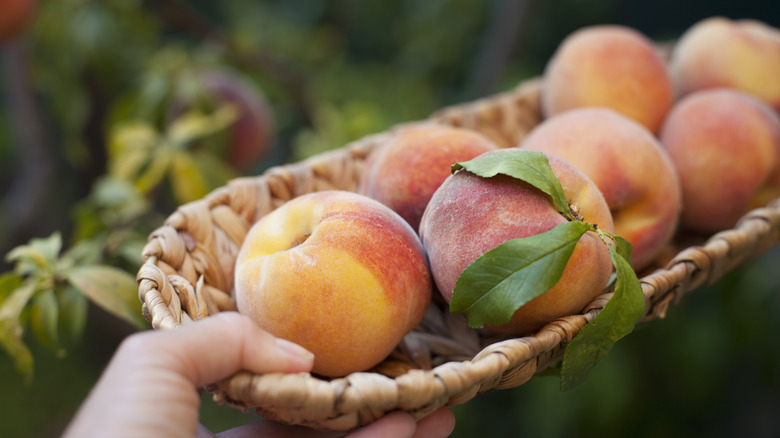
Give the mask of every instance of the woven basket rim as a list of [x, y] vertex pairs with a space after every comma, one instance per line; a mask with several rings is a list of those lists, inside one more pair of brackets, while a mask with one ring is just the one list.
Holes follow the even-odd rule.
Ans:
[[[198, 201], [181, 206], [151, 235], [143, 253], [144, 260], [137, 277], [144, 315], [154, 329], [172, 329], [220, 311], [236, 310], [231, 295], [232, 261], [251, 223], [299, 194], [331, 189], [354, 190], [365, 160], [377, 144], [394, 130], [415, 123], [437, 123], [477, 130], [503, 146], [510, 146], [542, 120], [538, 110], [539, 80], [532, 78], [510, 91], [437, 111], [429, 119], [404, 124], [299, 162], [272, 168], [258, 176], [237, 178]], [[307, 373], [287, 375], [277, 374], [255, 375], [244, 371], [210, 387], [216, 401], [241, 409], [255, 409], [265, 418], [322, 429], [349, 430], [369, 423], [394, 410], [403, 410], [419, 418], [443, 406], [461, 404], [484, 392], [521, 386], [537, 372], [560, 359], [568, 342], [602, 309], [612, 294], [605, 294], [592, 301], [580, 314], [557, 319], [532, 336], [510, 339], [481, 339], [459, 319], [446, 317], [435, 302], [423, 323], [396, 348], [402, 360], [391, 357], [376, 369], [327, 380]], [[772, 248], [780, 239], [780, 198], [745, 214], [735, 227], [675, 248], [673, 255], [649, 272], [641, 274], [640, 281], [646, 302], [645, 311], [638, 324], [664, 317], [669, 307], [691, 291], [714, 282], [733, 269]]]

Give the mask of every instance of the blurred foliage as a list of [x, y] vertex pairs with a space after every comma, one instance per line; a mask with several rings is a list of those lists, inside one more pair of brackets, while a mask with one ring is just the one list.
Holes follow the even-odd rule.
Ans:
[[[627, 24], [658, 40], [673, 38], [695, 21], [709, 15], [750, 16], [780, 25], [776, 10], [758, 1], [637, 2], [561, 0], [555, 2], [529, 1], [520, 15], [509, 0], [432, 0], [428, 1], [204, 0], [39, 0], [36, 19], [19, 40], [0, 48], [4, 86], [0, 91], [0, 181], [5, 199], [0, 216], [0, 253], [7, 254], [0, 281], [0, 370], [5, 390], [0, 396], [0, 436], [57, 436], [93, 383], [119, 340], [143, 326], [134, 278], [147, 236], [180, 204], [196, 199], [235, 176], [259, 173], [272, 166], [301, 159], [406, 121], [420, 119], [439, 108], [507, 89], [538, 74], [564, 36], [578, 27], [605, 22]], [[672, 436], [777, 435], [780, 386], [780, 357], [770, 335], [778, 332], [778, 281], [762, 274], [780, 262], [776, 250], [713, 286], [691, 294], [663, 320], [638, 329], [610, 353], [583, 385], [560, 394], [556, 378], [536, 377], [520, 388], [483, 395], [455, 409], [458, 423], [454, 436], [578, 436]], [[241, 170], [226, 161], [238, 107], [207, 96], [196, 79], [199, 71], [216, 67], [230, 69], [247, 78], [267, 99], [273, 113], [273, 145], [265, 158]], [[217, 431], [257, 418], [207, 401], [202, 408], [203, 423]], [[509, 25], [517, 28], [513, 41], [489, 30]], [[18, 94], [28, 91], [36, 111], [22, 109]], [[23, 207], [15, 193], [38, 193]], [[501, 43], [506, 50], [497, 55], [485, 49]], [[46, 134], [33, 143], [29, 132]], [[16, 65], [24, 74], [10, 74]]]

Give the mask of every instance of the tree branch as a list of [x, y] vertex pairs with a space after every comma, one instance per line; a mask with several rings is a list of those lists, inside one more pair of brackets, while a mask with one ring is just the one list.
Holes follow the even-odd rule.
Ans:
[[469, 84], [467, 88], [469, 98], [478, 98], [495, 92], [499, 82], [505, 71], [517, 43], [519, 32], [523, 26], [530, 6], [533, 0], [494, 0], [491, 17], [481, 43], [481, 47], [471, 69]]
[[15, 40], [0, 47], [0, 53], [2, 68], [2, 84], [7, 93], [7, 106], [11, 124], [11, 140], [17, 152], [19, 163], [14, 168], [15, 172], [9, 188], [5, 194], [0, 220], [4, 226], [0, 228], [0, 247], [4, 253], [11, 248], [28, 240], [43, 218], [47, 200], [51, 193], [53, 178], [54, 164], [46, 137], [46, 130], [42, 120], [29, 78], [27, 55], [27, 50], [22, 40]]

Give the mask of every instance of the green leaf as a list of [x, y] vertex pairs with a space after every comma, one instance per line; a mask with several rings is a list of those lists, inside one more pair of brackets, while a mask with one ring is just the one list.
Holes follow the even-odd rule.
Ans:
[[14, 272], [6, 272], [0, 275], [0, 308], [2, 308], [4, 302], [7, 297], [16, 289], [22, 284], [23, 278], [22, 276]]
[[632, 255], [633, 247], [630, 242], [623, 238], [622, 237], [610, 234], [611, 239], [614, 241], [616, 248], [617, 254], [627, 261], [629, 264], [633, 266], [631, 255]]
[[20, 283], [6, 298], [0, 307], [0, 322], [8, 320], [18, 320], [23, 310], [37, 290], [37, 286], [35, 282], [30, 279]]
[[451, 169], [453, 173], [459, 169], [463, 169], [484, 178], [489, 178], [501, 174], [513, 177], [523, 181], [535, 187], [550, 196], [556, 209], [571, 220], [575, 219], [564, 193], [560, 181], [553, 173], [546, 155], [540, 152], [517, 150], [505, 150], [479, 157], [469, 161], [455, 163]]
[[32, 354], [22, 340], [23, 329], [20, 321], [20, 317], [24, 309], [37, 290], [35, 282], [31, 281], [24, 281], [8, 295], [0, 307], [0, 344], [7, 352], [13, 360], [18, 371], [26, 380], [29, 383], [32, 377], [34, 369], [34, 364]]
[[36, 338], [41, 345], [57, 352], [60, 356], [64, 355], [64, 350], [61, 348], [58, 333], [58, 323], [59, 307], [57, 299], [53, 290], [41, 291], [35, 295], [31, 301], [30, 326]]
[[64, 262], [68, 262], [71, 267], [76, 264], [84, 265], [97, 263], [101, 259], [103, 250], [105, 246], [105, 239], [102, 235], [97, 237], [83, 238], [77, 241], [68, 249], [64, 252], [61, 261], [63, 262], [62, 269], [68, 269]]
[[63, 339], [67, 343], [72, 344], [80, 341], [86, 325], [88, 308], [88, 300], [86, 296], [70, 284], [66, 284], [57, 286], [56, 294], [59, 310], [59, 318], [58, 322], [60, 333]]
[[49, 269], [53, 268], [62, 247], [62, 238], [59, 232], [56, 232], [47, 238], [34, 238], [26, 245], [20, 245], [11, 250], [6, 256], [7, 261], [17, 263], [16, 269], [17, 273], [24, 274], [29, 274], [39, 269]]
[[645, 303], [641, 285], [629, 261], [622, 256], [618, 251], [625, 251], [626, 247], [617, 241], [618, 250], [608, 245], [613, 263], [616, 268], [617, 276], [614, 294], [597, 316], [574, 337], [565, 350], [561, 373], [561, 390], [566, 390], [574, 387], [583, 382], [591, 370], [595, 367], [599, 360], [607, 354], [618, 340], [632, 332], [637, 320], [643, 315]]
[[578, 221], [561, 223], [548, 232], [532, 236], [510, 240], [485, 253], [469, 265], [461, 274], [456, 283], [450, 305], [450, 313], [462, 313], [467, 317], [469, 326], [477, 328], [486, 325], [498, 325], [508, 322], [517, 309], [532, 299], [547, 291], [559, 280], [575, 246], [584, 233], [591, 229], [591, 225]]
[[139, 329], [146, 328], [146, 323], [141, 314], [141, 305], [138, 295], [137, 285], [134, 277], [126, 272], [112, 266], [96, 265], [88, 265], [75, 267], [65, 272], [68, 281], [85, 295], [93, 302], [111, 314], [129, 323]]
[[34, 361], [31, 353], [29, 349], [22, 340], [22, 330], [18, 321], [0, 321], [0, 344], [6, 351], [12, 359], [17, 370], [24, 378], [27, 384], [31, 382], [34, 371]]

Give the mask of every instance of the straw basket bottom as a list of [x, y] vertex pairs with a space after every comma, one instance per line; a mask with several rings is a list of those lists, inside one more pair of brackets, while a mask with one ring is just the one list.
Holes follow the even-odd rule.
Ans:
[[[450, 315], [442, 299], [434, 300], [421, 324], [404, 338], [387, 359], [372, 370], [329, 380], [306, 374], [276, 374], [258, 375], [242, 372], [208, 388], [216, 401], [243, 410], [255, 409], [264, 418], [321, 429], [348, 430], [366, 425], [397, 409], [421, 418], [442, 406], [463, 404], [483, 392], [519, 387], [539, 371], [560, 360], [567, 344], [603, 307], [610, 297], [609, 293], [596, 298], [580, 314], [560, 318], [533, 335], [514, 339], [489, 338], [467, 327], [462, 317]], [[172, 329], [221, 311], [236, 310], [232, 294], [233, 263], [251, 224], [290, 199], [309, 192], [334, 189], [355, 191], [367, 156], [390, 131], [370, 136], [298, 163], [274, 168], [259, 176], [235, 179], [198, 201], [181, 206], [152, 234], [143, 254], [145, 261], [138, 274], [139, 293], [145, 316], [154, 329]], [[733, 269], [768, 250], [780, 240], [780, 199], [746, 214], [733, 229], [710, 236], [679, 235], [650, 271], [639, 273], [646, 304], [640, 323], [663, 317], [671, 305], [696, 288], [713, 283]], [[526, 82], [507, 93], [440, 110], [423, 123], [439, 123], [477, 130], [503, 146], [515, 146], [540, 121], [538, 80]]]

